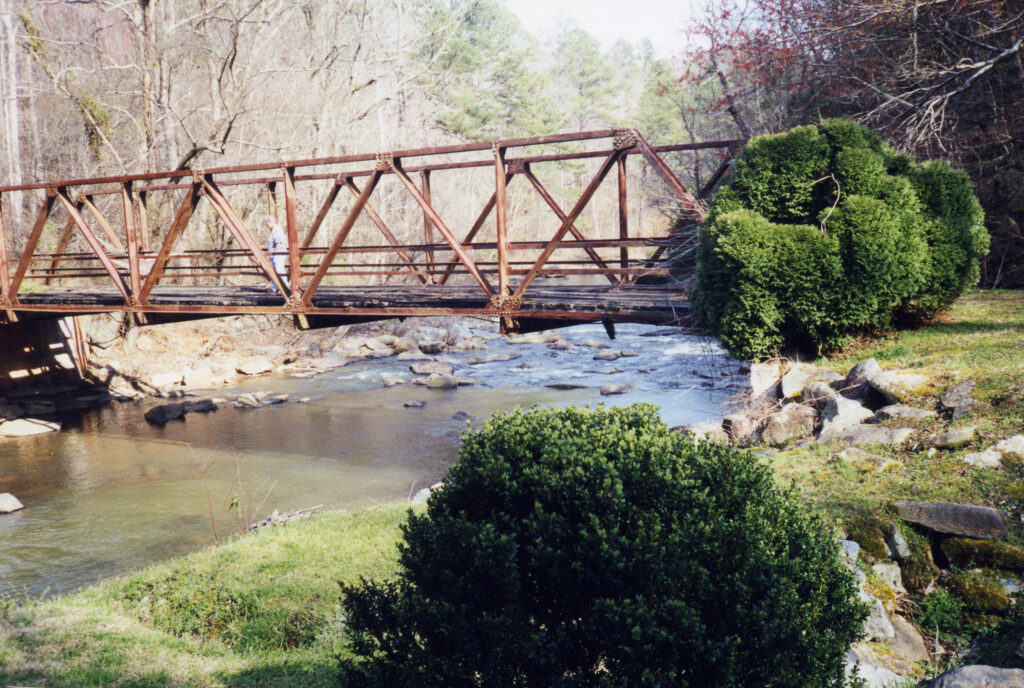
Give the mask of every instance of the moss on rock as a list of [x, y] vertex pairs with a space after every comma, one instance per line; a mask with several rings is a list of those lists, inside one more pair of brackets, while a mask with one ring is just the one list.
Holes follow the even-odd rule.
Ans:
[[848, 517], [845, 524], [849, 539], [860, 545], [862, 551], [875, 560], [884, 561], [889, 558], [889, 551], [884, 539], [888, 528], [888, 521], [872, 516], [857, 516]]
[[954, 575], [950, 581], [950, 587], [962, 601], [965, 608], [969, 611], [984, 614], [1005, 614], [1015, 602], [1005, 592], [999, 582], [983, 574], [969, 572]]
[[965, 567], [978, 566], [983, 566], [1015, 572], [1024, 572], [1024, 548], [1002, 542], [961, 538], [953, 538], [942, 541], [941, 549], [952, 565]]
[[923, 536], [905, 525], [901, 525], [900, 530], [909, 545], [911, 552], [910, 556], [899, 562], [904, 585], [910, 590], [916, 592], [922, 592], [935, 580], [939, 573], [939, 569], [934, 562], [930, 542]]

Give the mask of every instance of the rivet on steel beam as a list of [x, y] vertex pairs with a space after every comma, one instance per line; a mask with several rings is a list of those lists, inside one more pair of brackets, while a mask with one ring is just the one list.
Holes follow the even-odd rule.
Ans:
[[46, 193], [48, 197], [54, 197], [58, 195], [59, 191], [58, 186], [54, 183], [46, 183]]
[[194, 184], [202, 184], [204, 176], [202, 168], [193, 168], [191, 171]]
[[376, 170], [381, 171], [393, 171], [396, 163], [392, 153], [389, 152], [385, 153], [380, 153], [375, 156]]
[[528, 164], [520, 159], [511, 159], [506, 161], [507, 163], [507, 174], [525, 174]]

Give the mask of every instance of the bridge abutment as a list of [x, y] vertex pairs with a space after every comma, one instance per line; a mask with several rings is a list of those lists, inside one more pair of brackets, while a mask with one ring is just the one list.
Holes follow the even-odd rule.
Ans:
[[75, 318], [59, 318], [0, 324], [0, 395], [20, 391], [56, 388], [82, 383], [85, 358], [85, 343]]

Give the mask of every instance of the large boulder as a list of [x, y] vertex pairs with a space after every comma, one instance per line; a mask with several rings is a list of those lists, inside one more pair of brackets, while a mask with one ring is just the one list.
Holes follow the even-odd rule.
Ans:
[[928, 684], [928, 688], [1021, 688], [1024, 684], [1024, 670], [1002, 668], [980, 665], [969, 665], [950, 670], [940, 675]]
[[728, 441], [729, 437], [724, 429], [722, 424], [710, 421], [705, 421], [682, 426], [680, 429], [686, 434], [700, 440]]
[[757, 428], [757, 422], [746, 413], [736, 412], [725, 416], [721, 425], [729, 439], [735, 442], [742, 442], [748, 439], [753, 435]]
[[154, 373], [149, 376], [149, 384], [158, 389], [168, 388], [183, 383], [184, 374], [179, 371], [173, 371], [171, 372], [160, 372]]
[[235, 370], [242, 375], [253, 376], [268, 374], [274, 370], [274, 366], [271, 360], [262, 357], [252, 358], [238, 364]]
[[885, 538], [886, 545], [889, 550], [891, 558], [897, 561], [905, 560], [910, 557], [912, 553], [909, 544], [902, 534], [896, 522], [890, 521], [888, 527]]
[[822, 430], [819, 437], [822, 441], [826, 441], [837, 438], [846, 430], [851, 427], [862, 423], [873, 415], [872, 411], [866, 408], [856, 401], [837, 395], [825, 402], [822, 412]]
[[184, 371], [182, 382], [187, 389], [209, 389], [215, 387], [217, 383], [214, 376], [213, 366], [207, 363], [203, 363], [195, 366]]
[[24, 505], [15, 497], [9, 493], [0, 493], [0, 514], [5, 514], [14, 512], [23, 509]]
[[183, 419], [186, 412], [184, 403], [172, 403], [155, 406], [145, 412], [144, 417], [150, 424], [162, 426], [173, 420]]
[[876, 411], [872, 420], [874, 422], [896, 419], [907, 419], [916, 420], [926, 418], [931, 418], [937, 415], [935, 411], [899, 404], [891, 404]]
[[804, 388], [812, 381], [816, 379], [819, 369], [814, 365], [803, 363], [795, 363], [782, 375], [780, 386], [782, 399], [792, 399], [799, 395]]
[[913, 428], [887, 428], [874, 425], [861, 424], [849, 427], [833, 439], [851, 446], [860, 446], [874, 444], [881, 444], [892, 447], [898, 447], [905, 443], [913, 433]]
[[43, 434], [60, 430], [61, 426], [59, 423], [30, 418], [20, 418], [18, 419], [0, 422], [0, 437], [19, 437]]
[[889, 641], [895, 637], [894, 629], [882, 602], [871, 595], [862, 590], [857, 593], [860, 601], [869, 605], [869, 614], [864, 624], [864, 640]]
[[994, 448], [989, 448], [979, 452], [972, 452], [964, 454], [960, 458], [966, 464], [981, 468], [1000, 468], [1002, 463], [1002, 454]]
[[822, 381], [813, 381], [804, 387], [801, 392], [801, 399], [804, 404], [811, 406], [821, 411], [830, 400], [835, 398], [839, 395], [830, 385]]
[[894, 637], [890, 642], [892, 653], [911, 662], [928, 661], [930, 657], [926, 645], [922, 636], [910, 622], [899, 616], [891, 616], [890, 620], [894, 630]]
[[783, 407], [781, 411], [770, 416], [761, 433], [761, 439], [763, 443], [771, 445], [781, 445], [791, 440], [812, 434], [814, 430], [817, 412], [811, 407], [800, 404], [790, 404]]
[[855, 676], [862, 680], [865, 688], [895, 688], [903, 683], [903, 677], [877, 664], [877, 660], [866, 646], [858, 645], [848, 651], [846, 665], [847, 676]]
[[1005, 456], [1011, 456], [1024, 457], [1024, 435], [1016, 435], [999, 441], [995, 446], [995, 449]]
[[901, 500], [894, 503], [900, 518], [908, 522], [917, 524], [941, 534], [952, 535], [981, 539], [996, 539], [1005, 537], [1007, 530], [1006, 522], [1001, 512], [993, 508], [983, 506], [919, 502]]
[[395, 352], [400, 354], [411, 351], [419, 351], [419, 343], [416, 338], [407, 335], [396, 339], [392, 346]]
[[929, 446], [937, 448], [948, 449], [961, 447], [973, 441], [975, 437], [976, 426], [952, 429], [938, 434], [928, 439]]
[[778, 397], [780, 380], [782, 376], [782, 364], [778, 361], [770, 361], [765, 363], [754, 363], [750, 365], [749, 379], [751, 396], [753, 400], [766, 399], [774, 399]]
[[928, 376], [918, 373], [902, 371], [883, 371], [871, 377], [867, 382], [871, 392], [882, 399], [888, 404], [898, 404], [909, 396], [912, 390], [922, 387], [929, 382]]
[[971, 397], [975, 384], [974, 380], [966, 380], [956, 385], [945, 393], [940, 400], [943, 408], [948, 411], [952, 411], [954, 419], [958, 418], [971, 412], [977, 407], [979, 402]]
[[856, 364], [849, 372], [843, 386], [844, 394], [856, 398], [864, 395], [868, 387], [870, 380], [882, 372], [881, 368], [875, 359], [870, 358]]

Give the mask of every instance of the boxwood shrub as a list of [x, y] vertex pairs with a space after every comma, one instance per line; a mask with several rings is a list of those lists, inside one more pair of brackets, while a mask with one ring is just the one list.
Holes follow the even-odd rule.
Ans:
[[907, 156], [895, 153], [875, 133], [849, 120], [828, 120], [751, 140], [735, 163], [728, 184], [716, 196], [701, 232], [697, 258], [698, 281], [693, 304], [697, 321], [714, 331], [728, 349], [745, 358], [760, 358], [793, 348], [822, 353], [842, 346], [851, 334], [887, 326], [897, 312], [920, 317], [932, 316], [978, 280], [980, 258], [987, 252], [988, 242], [981, 209], [966, 175], [937, 160], [919, 165]]
[[837, 541], [824, 524], [793, 496], [776, 487], [769, 469], [750, 454], [722, 444], [700, 444], [668, 429], [649, 404], [615, 409], [518, 410], [496, 417], [466, 437], [457, 462], [422, 514], [410, 514], [400, 549], [400, 569], [395, 580], [344, 587], [344, 613], [355, 660], [342, 660], [343, 686], [720, 686], [822, 687], [843, 685], [845, 649], [859, 636], [866, 609], [856, 600], [853, 576], [839, 561]]

